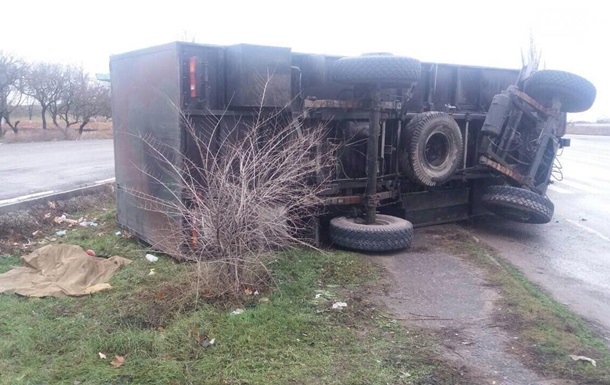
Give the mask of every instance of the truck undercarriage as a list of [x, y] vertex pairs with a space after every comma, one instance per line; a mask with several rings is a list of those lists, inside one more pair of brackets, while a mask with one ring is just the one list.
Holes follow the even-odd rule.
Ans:
[[335, 244], [357, 250], [380, 251], [407, 247], [412, 240], [413, 227], [460, 220], [490, 212], [516, 221], [540, 224], [550, 222], [554, 206], [546, 195], [558, 150], [570, 144], [565, 138], [566, 112], [579, 112], [589, 109], [595, 98], [595, 87], [583, 78], [566, 72], [546, 70], [530, 73], [532, 69], [514, 70], [420, 62], [411, 58], [382, 54], [345, 57], [294, 53], [287, 48], [248, 45], [220, 46], [174, 43], [167, 45], [115, 56], [111, 60], [117, 189], [118, 222], [147, 242], [156, 245], [168, 221], [179, 221], [146, 210], [129, 191], [140, 189], [152, 195], [164, 196], [155, 183], [137, 170], [160, 167], [155, 160], [146, 157], [137, 139], [145, 135], [180, 150], [182, 157], [191, 158], [192, 145], [184, 131], [184, 116], [200, 132], [214, 136], [219, 126], [238, 126], [262, 113], [298, 120], [306, 127], [324, 126], [327, 131], [327, 144], [334, 147], [336, 162], [323, 176], [325, 212], [314, 227], [317, 233], [328, 234]]

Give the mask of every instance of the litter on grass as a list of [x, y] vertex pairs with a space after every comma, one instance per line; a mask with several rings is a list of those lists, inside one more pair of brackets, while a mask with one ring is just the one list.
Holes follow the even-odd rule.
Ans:
[[145, 257], [148, 262], [153, 263], [157, 262], [159, 258], [156, 256], [152, 254], [146, 254]]
[[55, 223], [59, 224], [63, 223], [67, 223], [71, 225], [78, 224], [79, 222], [78, 220], [70, 219], [67, 218], [65, 214], [64, 214], [61, 216], [55, 217], [54, 220]]
[[81, 221], [83, 222], [79, 222], [78, 224], [83, 227], [98, 227], [98, 223], [97, 222], [87, 221]]
[[334, 302], [332, 306], [333, 309], [343, 309], [341, 308], [347, 307], [347, 303], [343, 302]]
[[244, 313], [244, 309], [239, 308], [235, 310], [230, 313], [230, 315], [238, 315]]
[[596, 362], [595, 360], [585, 356], [572, 355], [568, 356], [575, 361], [583, 361], [590, 362], [595, 368], [596, 366]]
[[125, 360], [125, 357], [123, 356], [115, 355], [115, 357], [111, 363], [110, 364], [115, 367], [117, 368], [123, 365]]

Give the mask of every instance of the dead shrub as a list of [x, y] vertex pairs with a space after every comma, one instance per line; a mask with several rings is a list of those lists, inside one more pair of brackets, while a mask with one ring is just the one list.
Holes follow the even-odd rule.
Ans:
[[[247, 289], [267, 287], [272, 280], [264, 262], [274, 251], [311, 243], [307, 236], [312, 220], [322, 209], [321, 191], [326, 188], [330, 167], [334, 162], [334, 148], [328, 141], [325, 126], [307, 127], [300, 117], [292, 119], [287, 111], [266, 111], [262, 108], [252, 118], [240, 120], [230, 127], [221, 119], [210, 118], [203, 124], [183, 117], [190, 148], [196, 148], [179, 165], [175, 165], [176, 151], [151, 137], [141, 138], [163, 167], [163, 171], [142, 170], [149, 178], [164, 186], [172, 200], [140, 191], [130, 190], [147, 210], [154, 210], [175, 219], [171, 222], [175, 228], [169, 229], [172, 239], [157, 242], [156, 247], [180, 260], [197, 262], [199, 294], [208, 297], [235, 296]], [[167, 184], [167, 175], [173, 175], [176, 180]], [[176, 247], [175, 239], [184, 239]]]

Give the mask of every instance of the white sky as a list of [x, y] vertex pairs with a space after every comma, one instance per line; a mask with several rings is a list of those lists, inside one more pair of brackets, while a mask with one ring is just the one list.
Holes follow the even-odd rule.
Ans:
[[534, 0], [477, 1], [471, 0], [437, 1], [426, 0], [410, 1], [343, 1], [335, 0], [278, 1], [268, 0], [234, 1], [226, 0], [204, 1], [64, 0], [24, 0], [6, 2], [0, 8], [0, 49], [33, 60], [57, 61], [82, 65], [91, 72], [108, 72], [109, 55], [183, 39], [209, 44], [251, 43], [292, 47], [294, 51], [348, 55], [357, 55], [367, 52], [390, 52], [414, 57], [426, 61], [517, 68], [521, 67], [521, 49], [528, 49], [530, 30], [541, 50], [546, 68], [571, 71], [587, 78], [596, 85], [598, 92], [597, 102], [589, 112], [570, 116], [570, 119], [596, 119], [610, 116], [610, 71], [608, 65], [610, 30], [609, 14], [610, 6], [601, 0], [560, 1]]

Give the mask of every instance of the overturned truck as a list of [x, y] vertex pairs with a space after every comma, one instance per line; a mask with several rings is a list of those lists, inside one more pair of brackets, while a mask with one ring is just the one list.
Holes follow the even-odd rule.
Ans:
[[[184, 228], [184, 238], [166, 230], [181, 224], [182, 218], [147, 208], [144, 196], [170, 200], [182, 199], [179, 186], [168, 192], [169, 182], [193, 149], [184, 126], [187, 122], [214, 141], [223, 138], [222, 127], [234, 127], [262, 113], [285, 115], [287, 119], [300, 119], [305, 126], [324, 125], [330, 143], [336, 143], [336, 165], [326, 177], [323, 198], [325, 209], [311, 228], [317, 239], [327, 237], [335, 244], [356, 250], [381, 251], [405, 248], [411, 243], [414, 227], [461, 220], [490, 213], [519, 222], [543, 224], [552, 220], [554, 206], [546, 195], [558, 149], [570, 145], [565, 138], [566, 113], [586, 111], [594, 102], [596, 91], [592, 83], [574, 74], [552, 70], [535, 71], [530, 65], [518, 70], [421, 62], [411, 58], [380, 53], [349, 57], [296, 53], [287, 48], [251, 45], [216, 46], [185, 43], [174, 43], [113, 56], [111, 62], [118, 223], [146, 242], [165, 249], [169, 239], [176, 247], [189, 242], [190, 229]], [[177, 154], [162, 157], [175, 167], [164, 167], [157, 156], [147, 149], [143, 136], [177, 150]], [[143, 171], [161, 169], [156, 175]]]

